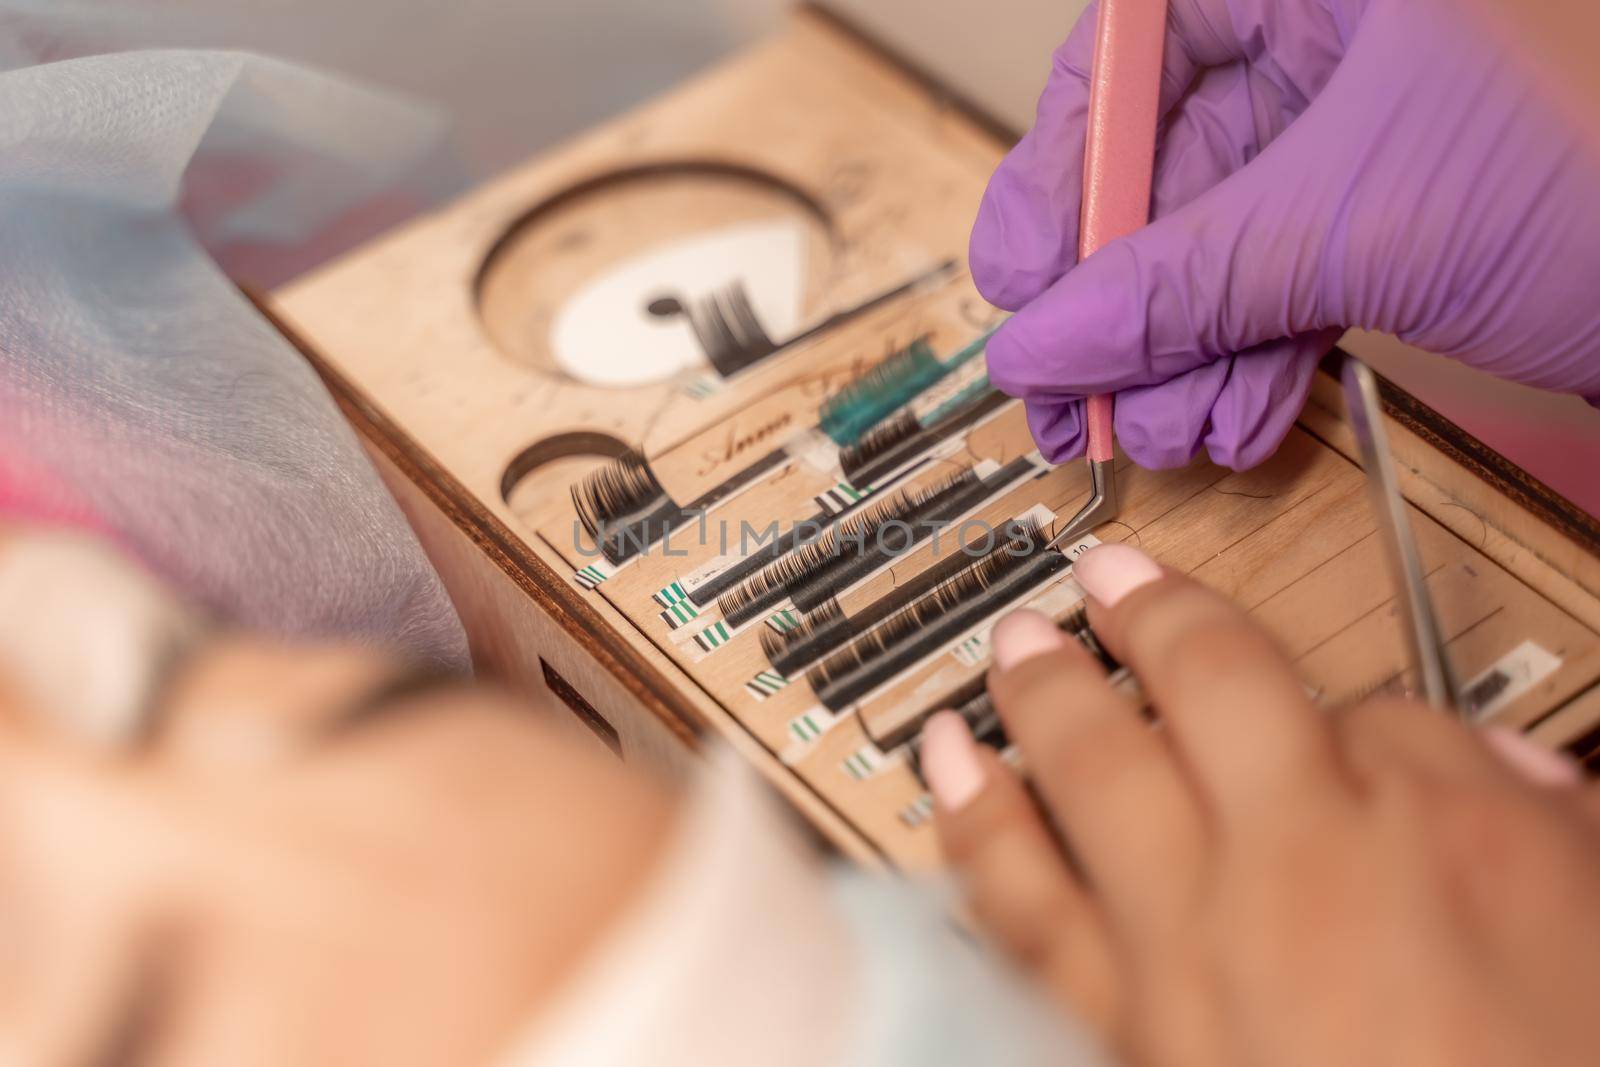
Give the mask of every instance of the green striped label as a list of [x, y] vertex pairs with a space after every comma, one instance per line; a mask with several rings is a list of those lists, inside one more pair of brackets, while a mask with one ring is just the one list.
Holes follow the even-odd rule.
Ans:
[[808, 712], [791, 721], [789, 725], [789, 731], [801, 742], [808, 743], [820, 738], [826, 731], [827, 725], [819, 720], [818, 712]]
[[840, 482], [834, 487], [815, 499], [816, 503], [823, 513], [832, 516], [840, 514], [873, 493], [872, 488], [858, 489], [845, 482]]
[[780, 674], [770, 671], [765, 671], [758, 675], [746, 685], [746, 689], [758, 700], [764, 700], [782, 691], [790, 685], [789, 680]]
[[663, 620], [667, 622], [670, 627], [676, 629], [691, 622], [699, 617], [700, 613], [691, 603], [684, 601], [669, 606], [667, 610], [661, 613]]
[[934, 802], [931, 795], [924, 793], [917, 801], [903, 809], [900, 815], [900, 819], [908, 828], [916, 829], [926, 824], [932, 816], [934, 809]]
[[952, 653], [955, 659], [963, 665], [969, 667], [975, 667], [981, 664], [988, 654], [988, 638], [985, 634], [970, 638], [953, 649]]
[[843, 768], [850, 777], [858, 781], [864, 781], [873, 776], [882, 764], [882, 756], [875, 747], [869, 746], [856, 752], [844, 761]]
[[695, 638], [696, 643], [705, 651], [710, 652], [727, 643], [732, 638], [732, 634], [726, 623], [719, 623], [704, 631]]
[[588, 590], [593, 590], [605, 582], [616, 573], [607, 565], [599, 564], [587, 566], [579, 570], [576, 575], [576, 580], [579, 585]]
[[705, 376], [701, 376], [690, 381], [682, 387], [682, 392], [692, 399], [703, 400], [721, 391], [721, 384]]
[[671, 628], [677, 629], [699, 618], [700, 611], [689, 599], [680, 582], [675, 582], [654, 594], [653, 599], [666, 610], [662, 612], [661, 617]]
[[785, 610], [769, 618], [766, 625], [780, 633], [789, 633], [799, 628], [801, 624], [801, 618], [797, 613], [791, 610]]

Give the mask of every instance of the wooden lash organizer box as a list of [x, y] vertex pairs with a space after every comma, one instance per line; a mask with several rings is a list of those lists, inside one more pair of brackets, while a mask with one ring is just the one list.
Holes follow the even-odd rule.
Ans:
[[[830, 708], [803, 672], [775, 672], [762, 645], [780, 646], [802, 613], [786, 600], [740, 626], [688, 593], [773, 529], [842, 512], [848, 521], [981, 477], [995, 489], [961, 514], [970, 543], [1009, 521], [1067, 518], [1087, 496], [1079, 463], [1052, 471], [1038, 462], [1018, 405], [1000, 405], [941, 438], [901, 472], [853, 485], [818, 426], [820, 405], [869, 369], [918, 342], [946, 360], [1000, 321], [974, 290], [963, 266], [970, 222], [1005, 142], [929, 86], [831, 18], [803, 9], [786, 33], [657, 101], [274, 293], [270, 312], [330, 383], [455, 596], [483, 672], [550, 693], [624, 758], [681, 772], [712, 739], [732, 744], [846, 854], [915, 870], [938, 862], [927, 800], [902, 745], [921, 716], [982, 679], [991, 617], [979, 620], [884, 683]], [[1151, 473], [1123, 464], [1121, 519], [1096, 537], [1131, 542], [1235, 597], [1273, 630], [1326, 705], [1405, 683], [1403, 641], [1364, 483], [1334, 378], [1321, 374], [1310, 406], [1274, 461], [1243, 475], [1207, 466]], [[1588, 757], [1600, 715], [1600, 532], [1595, 522], [1399, 391], [1388, 390], [1393, 437], [1452, 657], [1482, 715]], [[710, 503], [701, 516], [619, 567], [595, 554], [570, 489], [610, 463], [612, 494], [638, 491], [639, 470], [616, 464], [631, 448], [649, 457], [649, 474], [672, 501]], [[928, 541], [831, 589], [846, 616], [866, 620], [954, 554], [955, 526], [938, 552]], [[751, 317], [778, 342], [886, 293], [886, 300], [808, 340], [723, 375], [706, 351], [744, 338]], [[1064, 569], [1014, 599], [1068, 618], [1082, 597]], [[982, 370], [977, 360], [917, 398], [925, 418]], [[941, 620], [966, 604], [949, 589]]]

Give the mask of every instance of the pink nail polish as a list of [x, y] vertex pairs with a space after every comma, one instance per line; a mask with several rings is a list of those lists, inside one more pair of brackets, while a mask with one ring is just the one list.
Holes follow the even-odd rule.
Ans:
[[1123, 544], [1107, 544], [1092, 549], [1076, 561], [1073, 574], [1089, 596], [1105, 607], [1113, 607], [1131, 593], [1162, 578], [1163, 572], [1160, 566], [1148, 556], [1134, 547]]
[[1492, 750], [1519, 775], [1534, 784], [1554, 788], [1569, 788], [1582, 784], [1583, 776], [1578, 766], [1566, 757], [1539, 746], [1518, 732], [1502, 727], [1490, 727], [1484, 735]]
[[958, 714], [946, 711], [934, 716], [924, 728], [921, 760], [923, 772], [940, 808], [953, 813], [959, 812], [980, 795], [985, 785], [985, 769], [979, 757], [976, 743], [966, 722]]
[[1023, 610], [1014, 613], [1001, 620], [996, 626], [993, 637], [994, 661], [999, 670], [1008, 671], [1028, 660], [1064, 648], [1067, 639], [1056, 624], [1038, 612]]

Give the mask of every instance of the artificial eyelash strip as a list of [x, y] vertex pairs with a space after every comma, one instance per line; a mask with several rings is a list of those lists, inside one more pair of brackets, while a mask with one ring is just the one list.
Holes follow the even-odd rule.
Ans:
[[[1002, 751], [1008, 749], [1011, 743], [990, 696], [986, 690], [953, 709], [965, 720], [977, 743]], [[919, 725], [917, 733], [906, 745], [906, 756], [912, 770], [926, 786], [926, 781], [922, 766], [922, 751], [924, 735]]]
[[991, 617], [1069, 568], [1071, 563], [1064, 554], [1048, 546], [1048, 539], [1036, 526], [1024, 536], [999, 547], [982, 560], [853, 641], [812, 668], [805, 677], [820, 703], [836, 713], [844, 710]]
[[[989, 390], [987, 395], [967, 404], [924, 430], [910, 409], [870, 433], [859, 446], [841, 451], [841, 463], [852, 485], [879, 485], [899, 481], [914, 475], [937, 447], [955, 439], [976, 424], [1008, 405], [1011, 399]], [[797, 548], [803, 530], [826, 524], [832, 518], [824, 512], [797, 526], [782, 538], [688, 593], [696, 608], [706, 606], [765, 565]], [[851, 464], [865, 465], [852, 474]], [[1019, 464], [1012, 469], [1026, 473]]]
[[854, 484], [871, 484], [962, 433], [1013, 402], [1010, 398], [987, 386], [986, 381], [981, 393], [948, 413], [941, 413], [925, 424], [910, 410], [903, 411], [864, 436], [858, 444], [841, 450], [841, 467]]
[[[964, 552], [951, 556], [853, 612], [847, 613], [837, 597], [831, 597], [806, 615], [795, 629], [784, 632], [764, 631], [761, 636], [762, 648], [774, 670], [791, 677], [911, 604], [937, 587], [955, 578], [974, 564], [975, 556]], [[1012, 523], [1002, 532], [1009, 538], [1014, 537], [1025, 527], [1020, 523]]]
[[[679, 505], [671, 499], [650, 470], [648, 460], [634, 449], [593, 473], [572, 488], [572, 497], [580, 523], [610, 564], [619, 565], [633, 559], [729, 497], [796, 458], [794, 447], [775, 449], [689, 505]], [[843, 449], [857, 445], [862, 437], [912, 399], [985, 351], [991, 331], [943, 363], [924, 337], [869, 370], [824, 402], [819, 411], [819, 429]], [[704, 594], [705, 600], [690, 597], [702, 607], [716, 594]]]
[[[920, 758], [925, 727], [930, 719], [941, 710], [952, 709], [962, 715], [972, 729], [977, 740], [1002, 750], [1009, 746], [988, 692], [986, 676], [980, 675], [945, 698], [884, 735], [877, 735], [863, 724], [869, 737], [881, 752], [888, 753], [903, 749], [914, 770], [920, 774]], [[1104, 650], [1089, 625], [1086, 605], [1080, 605], [1058, 624], [1061, 630], [1074, 638], [1101, 662], [1107, 671], [1110, 683], [1143, 701], [1131, 674], [1123, 668]]]
[[[782, 557], [719, 598], [716, 604], [727, 625], [739, 627], [793, 600], [797, 608], [806, 611], [797, 598], [802, 591], [832, 585], [830, 576], [849, 567], [853, 560], [874, 550], [885, 530], [893, 525], [913, 528], [950, 500], [965, 499], [974, 487], [983, 486], [975, 471], [970, 469], [921, 491], [902, 491], [888, 502], [872, 507], [843, 523], [834, 524], [826, 535]], [[815, 609], [826, 596], [809, 605]]]
[[935, 532], [947, 528], [988, 500], [1026, 478], [1038, 475], [1039, 469], [1030, 457], [1021, 457], [995, 472], [933, 502], [911, 522], [902, 543], [890, 543], [886, 538], [875, 538], [865, 551], [848, 559], [793, 591], [791, 598], [797, 610], [808, 614], [838, 593], [868, 579], [876, 572], [931, 538]]
[[987, 675], [978, 675], [956, 690], [887, 733], [880, 735], [874, 732], [863, 718], [862, 723], [864, 731], [877, 749], [886, 754], [905, 749], [910, 756], [912, 745], [920, 754], [921, 738], [928, 721], [942, 710], [954, 710], [961, 713], [970, 723], [975, 720], [966, 713], [981, 699], [987, 700]]
[[[748, 580], [765, 567], [799, 549], [807, 536], [834, 523], [849, 521], [875, 505], [874, 498], [869, 496], [847, 511], [840, 513], [819, 512], [807, 520], [796, 524], [786, 533], [688, 591], [687, 595], [696, 608], [703, 608], [718, 600], [735, 587]], [[918, 468], [912, 467], [900, 473], [896, 481], [915, 475]]]
[[947, 360], [942, 361], [923, 337], [901, 352], [873, 368], [824, 403], [819, 414], [819, 428], [841, 448], [857, 444], [863, 436], [927, 390], [986, 352], [989, 339], [998, 331], [996, 326]]
[[603, 527], [625, 523], [656, 511], [667, 501], [667, 495], [651, 471], [647, 460], [638, 452], [630, 449], [613, 461], [601, 467], [572, 487], [571, 493], [580, 522], [587, 533], [598, 542]]
[[[1000, 752], [1015, 769], [1025, 774], [1026, 770], [1013, 746], [990, 696], [985, 690], [954, 709], [967, 723], [977, 743]], [[1153, 710], [1146, 704], [1142, 690], [1130, 672], [1119, 668], [1108, 679], [1108, 684], [1114, 689], [1126, 694], [1140, 705], [1142, 717], [1148, 722], [1154, 722]], [[917, 733], [904, 745], [907, 762], [925, 788], [927, 784], [922, 763], [924, 736], [923, 728], [933, 712], [916, 723]], [[1087, 630], [1079, 639], [1093, 636]]]
[[[984, 401], [925, 429], [909, 409], [870, 432], [860, 443], [840, 450], [841, 467], [851, 486], [872, 486], [879, 489], [915, 475], [934, 450], [955, 438], [1011, 401], [996, 392], [994, 404]], [[796, 525], [777, 540], [688, 591], [690, 602], [702, 609], [767, 565], [799, 548], [807, 530], [814, 530], [840, 518], [848, 518], [851, 512], [833, 513], [823, 511]]]
[[655, 477], [646, 458], [632, 449], [599, 469], [571, 488], [571, 494], [580, 524], [607, 560], [616, 566], [633, 559], [728, 498], [791, 460], [788, 450], [776, 450], [691, 504], [683, 507], [672, 501]]

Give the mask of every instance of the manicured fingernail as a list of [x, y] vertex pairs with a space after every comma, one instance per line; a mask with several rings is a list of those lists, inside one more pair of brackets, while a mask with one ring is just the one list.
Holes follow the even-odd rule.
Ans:
[[1112, 607], [1134, 591], [1158, 580], [1164, 575], [1161, 567], [1147, 555], [1132, 546], [1121, 544], [1107, 544], [1092, 549], [1077, 560], [1073, 569], [1074, 575], [1088, 595], [1105, 607]]
[[993, 633], [993, 649], [995, 665], [1002, 671], [1009, 671], [1026, 661], [1061, 649], [1066, 644], [1066, 637], [1055, 623], [1046, 616], [1034, 611], [1022, 610], [1009, 615], [998, 623]]
[[961, 811], [983, 791], [986, 779], [984, 766], [979, 757], [977, 745], [967, 724], [961, 716], [949, 711], [935, 715], [924, 728], [921, 758], [923, 772], [939, 806], [952, 813]]
[[1554, 788], [1565, 788], [1580, 785], [1584, 777], [1577, 764], [1564, 756], [1536, 744], [1520, 733], [1503, 727], [1493, 727], [1484, 732], [1490, 746], [1515, 772], [1534, 784]]

